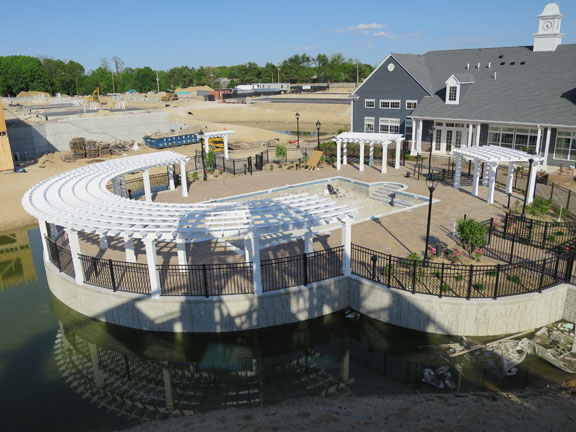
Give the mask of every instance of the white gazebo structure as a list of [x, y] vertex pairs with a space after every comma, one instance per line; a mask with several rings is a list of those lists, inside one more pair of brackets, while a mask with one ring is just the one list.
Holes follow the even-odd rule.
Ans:
[[228, 137], [236, 132], [232, 130], [223, 130], [225, 131], [204, 132], [203, 141], [204, 149], [207, 154], [209, 151], [209, 138], [223, 138], [224, 148], [224, 156], [227, 160], [229, 158], [228, 145]]
[[539, 156], [529, 154], [523, 151], [492, 145], [490, 146], [485, 146], [466, 148], [454, 149], [453, 152], [456, 156], [456, 165], [454, 181], [454, 188], [459, 189], [461, 186], [461, 176], [463, 159], [471, 160], [474, 164], [474, 170], [472, 194], [477, 197], [480, 177], [480, 172], [484, 163], [483, 185], [487, 185], [489, 189], [487, 201], [491, 205], [494, 201], [494, 194], [497, 171], [499, 164], [508, 164], [508, 174], [506, 188], [506, 193], [512, 193], [513, 186], [514, 166], [515, 163], [531, 163], [532, 167], [527, 185], [528, 203], [532, 203], [535, 189], [537, 172], [536, 167], [541, 164], [544, 158]]
[[382, 147], [382, 162], [381, 173], [387, 173], [387, 155], [388, 145], [394, 143], [396, 147], [395, 160], [395, 168], [399, 170], [400, 164], [401, 144], [404, 138], [403, 135], [397, 134], [370, 133], [350, 132], [344, 132], [333, 138], [337, 145], [337, 170], [341, 170], [341, 165], [347, 165], [347, 143], [355, 143], [360, 145], [359, 167], [359, 171], [364, 171], [365, 145], [369, 145], [369, 167], [374, 166], [374, 147], [378, 145]]
[[[350, 275], [351, 233], [351, 222], [358, 212], [334, 201], [303, 194], [247, 202], [205, 203], [156, 203], [147, 197], [145, 201], [128, 199], [117, 183], [124, 175], [136, 171], [143, 171], [145, 187], [149, 191], [148, 171], [154, 167], [180, 164], [182, 176], [182, 195], [187, 196], [185, 169], [187, 157], [171, 151], [160, 152], [112, 160], [72, 170], [52, 177], [36, 185], [23, 196], [22, 203], [24, 208], [39, 221], [44, 250], [44, 259], [48, 261], [48, 246], [45, 239], [54, 229], [48, 230], [48, 225], [63, 227], [67, 234], [77, 284], [84, 282], [83, 268], [79, 256], [81, 252], [78, 232], [100, 235], [100, 248], [107, 249], [107, 237], [118, 237], [124, 240], [125, 258], [126, 262], [136, 262], [133, 239], [139, 239], [144, 243], [150, 280], [151, 296], [157, 298], [162, 294], [157, 266], [156, 242], [160, 241], [175, 242], [179, 264], [187, 264], [186, 243], [225, 238], [244, 238], [245, 252], [245, 262], [253, 262], [254, 293], [259, 296], [262, 292], [260, 265], [260, 237], [265, 234], [287, 231], [305, 230], [305, 252], [312, 252], [312, 228], [338, 222], [342, 224], [342, 241], [344, 248], [342, 270], [345, 275]], [[112, 181], [113, 193], [107, 189], [107, 183]]]

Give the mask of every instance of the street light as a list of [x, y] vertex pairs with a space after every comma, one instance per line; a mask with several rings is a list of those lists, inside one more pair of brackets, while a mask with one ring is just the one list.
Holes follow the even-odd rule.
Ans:
[[317, 134], [317, 150], [320, 150], [320, 139], [319, 135], [321, 126], [321, 122], [319, 120], [316, 122]]
[[295, 116], [297, 123], [297, 148], [300, 148], [300, 139], [299, 126], [299, 122], [300, 114], [297, 112], [295, 115]]
[[207, 176], [205, 164], [205, 157], [204, 140], [204, 136], [205, 134], [201, 128], [197, 135], [200, 138], [201, 148], [202, 167], [203, 173], [203, 181], [207, 181]]
[[430, 192], [429, 203], [428, 219], [427, 224], [426, 238], [426, 242], [424, 254], [424, 261], [423, 259], [424, 264], [428, 264], [428, 257], [429, 239], [431, 219], [432, 201], [433, 197], [433, 193], [437, 186], [439, 182], [437, 176], [433, 173], [429, 173], [426, 179], [426, 183], [428, 188]]

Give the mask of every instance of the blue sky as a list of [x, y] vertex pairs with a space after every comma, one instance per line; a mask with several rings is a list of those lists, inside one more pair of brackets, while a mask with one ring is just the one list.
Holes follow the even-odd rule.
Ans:
[[[532, 45], [532, 35], [537, 29], [537, 18], [547, 2], [540, 0], [423, 1], [397, 0], [334, 1], [294, 0], [286, 2], [262, 1], [159, 1], [107, 0], [91, 2], [62, 0], [44, 1], [31, 0], [19, 1], [3, 1], [0, 55], [19, 54], [77, 60], [89, 70], [98, 67], [101, 58], [116, 55], [123, 59], [126, 65], [134, 67], [149, 66], [155, 69], [168, 69], [178, 65], [199, 66], [233, 65], [252, 61], [262, 65], [267, 61], [278, 62], [294, 54], [342, 53], [345, 57], [376, 65], [390, 52], [421, 53], [431, 50], [502, 46]], [[565, 17], [562, 24], [564, 43], [576, 43], [576, 0], [557, 1]]]

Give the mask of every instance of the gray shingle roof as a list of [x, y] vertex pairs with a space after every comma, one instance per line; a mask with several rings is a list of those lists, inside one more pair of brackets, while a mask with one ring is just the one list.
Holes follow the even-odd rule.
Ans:
[[[511, 47], [437, 51], [431, 51], [422, 55], [400, 54], [391, 55], [426, 88], [431, 95], [423, 98], [413, 113], [414, 117], [502, 122], [524, 123], [557, 126], [576, 126], [576, 44], [561, 45], [553, 52], [533, 52], [531, 47]], [[463, 93], [459, 105], [448, 105], [444, 103], [445, 81], [452, 75], [471, 77], [474, 84], [467, 85], [467, 91]]]

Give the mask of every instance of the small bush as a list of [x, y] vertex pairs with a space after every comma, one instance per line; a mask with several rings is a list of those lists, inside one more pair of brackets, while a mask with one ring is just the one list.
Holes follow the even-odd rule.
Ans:
[[344, 128], [339, 128], [337, 131], [338, 135], [339, 134], [346, 132], [346, 129]]
[[461, 281], [465, 278], [460, 274], [459, 273], [456, 277], [457, 282], [458, 281]]
[[472, 286], [475, 290], [479, 291], [483, 291], [485, 289], [485, 285], [482, 283], [475, 283]]
[[199, 177], [199, 173], [196, 171], [192, 173], [192, 179], [193, 181], [197, 181]]
[[479, 222], [472, 218], [460, 219], [457, 223], [457, 232], [463, 243], [465, 248], [471, 253], [484, 245], [486, 241], [486, 235], [488, 231], [488, 227], [484, 226]]
[[558, 236], [563, 236], [565, 233], [562, 231], [556, 231], [554, 234]]
[[437, 271], [436, 270], [433, 274], [436, 278], [440, 278], [441, 276], [441, 272]]
[[541, 216], [549, 213], [552, 207], [553, 201], [551, 200], [546, 200], [536, 196], [532, 204], [526, 206], [526, 211], [531, 214], [535, 216]]
[[273, 172], [274, 167], [273, 163], [272, 165], [271, 163], [269, 168], [271, 172], [272, 170]]
[[423, 261], [422, 260], [422, 258], [420, 254], [416, 252], [412, 252], [406, 256], [407, 259], [419, 262]]
[[491, 270], [487, 272], [487, 275], [493, 277], [495, 277], [497, 275], [497, 271], [493, 270]]
[[557, 239], [556, 235], [552, 234], [547, 237], [547, 241], [551, 242], [555, 242]]
[[508, 275], [507, 278], [509, 281], [514, 283], [521, 284], [522, 282], [520, 277], [516, 275]]
[[444, 282], [441, 286], [441, 290], [444, 292], [449, 291], [451, 288], [449, 284], [445, 283]]
[[277, 144], [275, 148], [275, 153], [278, 158], [282, 159], [286, 158], [287, 154], [286, 148], [285, 146], [281, 144]]

